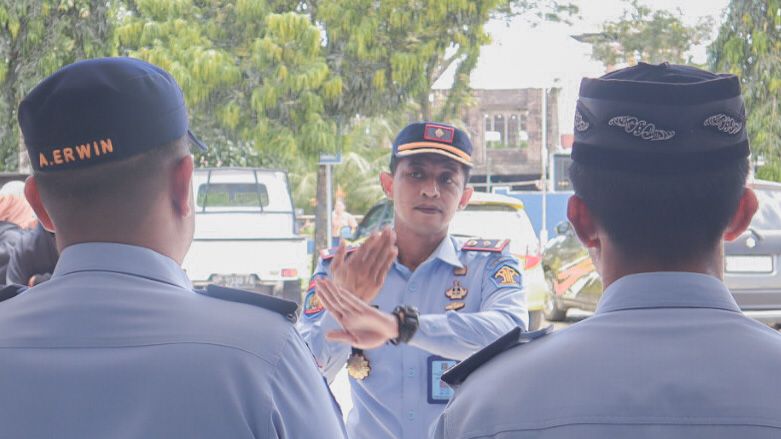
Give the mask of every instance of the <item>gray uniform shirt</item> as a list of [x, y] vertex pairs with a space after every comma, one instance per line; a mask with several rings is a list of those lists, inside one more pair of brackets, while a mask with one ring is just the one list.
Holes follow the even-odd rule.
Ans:
[[576, 438], [580, 439], [627, 438], [781, 438], [781, 334], [742, 315], [727, 288], [714, 277], [689, 273], [650, 273], [623, 277], [607, 288], [595, 315], [579, 323], [535, 341], [512, 348], [496, 356], [467, 377], [436, 424], [432, 438], [465, 439]]
[[309, 351], [292, 324], [280, 314], [259, 307], [212, 298], [194, 292], [185, 274], [173, 260], [145, 248], [105, 243], [71, 245], [63, 251], [52, 279], [0, 304], [0, 438], [345, 438], [340, 414]]

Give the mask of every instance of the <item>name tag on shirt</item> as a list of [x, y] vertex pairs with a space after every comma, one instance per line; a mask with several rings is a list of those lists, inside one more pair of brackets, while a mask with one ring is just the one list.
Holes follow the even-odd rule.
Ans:
[[450, 368], [457, 364], [458, 361], [436, 356], [431, 356], [427, 358], [428, 368], [428, 384], [427, 388], [428, 392], [427, 399], [429, 404], [446, 404], [450, 399], [454, 392], [447, 384], [441, 381], [442, 375]]

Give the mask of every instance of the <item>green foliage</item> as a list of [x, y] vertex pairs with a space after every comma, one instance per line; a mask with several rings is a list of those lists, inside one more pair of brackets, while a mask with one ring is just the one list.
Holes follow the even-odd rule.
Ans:
[[426, 0], [411, 2], [407, 0], [311, 0], [306, 3], [316, 20], [325, 30], [329, 66], [344, 79], [344, 93], [331, 110], [348, 117], [357, 114], [369, 117], [402, 107], [410, 99], [414, 99], [420, 110], [419, 118], [430, 119], [434, 116], [430, 107], [429, 96], [433, 84], [451, 64], [457, 63], [459, 72], [448, 102], [436, 118], [446, 120], [456, 116], [458, 107], [468, 93], [469, 72], [475, 67], [480, 47], [490, 41], [482, 26], [499, 7], [510, 8], [508, 0]]
[[38, 82], [61, 67], [79, 59], [111, 54], [114, 46], [113, 31], [114, 6], [112, 2], [83, 0], [0, 0], [0, 100], [0, 166], [4, 170], [17, 170], [20, 142], [16, 115], [19, 102]]
[[709, 61], [711, 68], [740, 75], [746, 104], [747, 118], [746, 124], [754, 159], [765, 164], [757, 172], [758, 177], [777, 181], [781, 181], [781, 125], [778, 120], [781, 115], [781, 0], [731, 0], [725, 21], [721, 26], [718, 37], [709, 48]]
[[712, 25], [708, 20], [702, 21], [693, 26], [687, 26], [680, 19], [681, 12], [674, 13], [663, 10], [653, 10], [646, 6], [640, 4], [638, 0], [631, 0], [621, 19], [603, 24], [601, 31], [597, 34], [581, 35], [580, 38], [584, 41], [592, 43], [592, 57], [608, 66], [625, 63], [631, 65], [641, 62], [652, 63], [660, 63], [666, 61], [679, 64], [692, 64], [691, 57], [686, 54], [692, 46], [702, 43], [708, 36]]
[[291, 12], [275, 14], [267, 2], [259, 0], [180, 0], [169, 2], [154, 0], [127, 1], [128, 11], [118, 29], [121, 52], [156, 63], [171, 72], [183, 88], [191, 114], [193, 128], [212, 149], [200, 158], [202, 164], [287, 166], [299, 159], [310, 164], [320, 151], [333, 151], [336, 147], [336, 126], [324, 113], [326, 103], [341, 93], [340, 79], [332, 74], [321, 52], [320, 32], [307, 16]]

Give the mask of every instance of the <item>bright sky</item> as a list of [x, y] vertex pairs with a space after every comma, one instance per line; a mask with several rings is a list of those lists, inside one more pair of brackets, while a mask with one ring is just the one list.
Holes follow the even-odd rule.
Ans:
[[[569, 36], [577, 34], [598, 31], [602, 22], [620, 18], [627, 4], [621, 0], [571, 0], [580, 7], [580, 17], [571, 26], [559, 23], [544, 23], [532, 28], [525, 19], [519, 18], [510, 23], [503, 21], [492, 21], [486, 26], [494, 42], [483, 48], [478, 65], [471, 77], [471, 87], [477, 89], [509, 89], [533, 87], [561, 87], [559, 109], [560, 133], [571, 133], [574, 110], [580, 79], [585, 76], [595, 77], [605, 73], [601, 63], [591, 60], [590, 45], [579, 43]], [[684, 23], [693, 24], [703, 17], [712, 17], [714, 24], [712, 39], [716, 36], [719, 25], [729, 0], [645, 0], [653, 9], [680, 10]], [[450, 88], [454, 69], [450, 69], [436, 84], [434, 88]], [[705, 45], [694, 49], [692, 53], [695, 62], [704, 63], [706, 58]]]

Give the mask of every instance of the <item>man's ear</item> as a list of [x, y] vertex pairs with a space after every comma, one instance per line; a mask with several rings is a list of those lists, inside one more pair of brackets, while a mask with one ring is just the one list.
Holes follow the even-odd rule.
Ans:
[[392, 192], [393, 184], [393, 180], [394, 178], [392, 173], [386, 172], [381, 172], [379, 177], [382, 188], [386, 196], [389, 200], [393, 200]]
[[758, 200], [755, 193], [752, 189], [747, 187], [741, 197], [736, 211], [723, 235], [724, 240], [729, 241], [733, 241], [742, 235], [748, 228], [754, 215], [757, 211], [759, 206]]
[[600, 246], [600, 242], [598, 234], [598, 228], [592, 214], [583, 199], [576, 195], [572, 195], [568, 200], [567, 211], [567, 216], [581, 243], [588, 248], [596, 248]]
[[193, 156], [189, 154], [177, 160], [173, 165], [171, 193], [174, 210], [183, 218], [192, 215], [194, 207], [192, 203], [192, 179], [194, 167]]
[[34, 211], [41, 225], [49, 232], [56, 232], [55, 226], [42, 201], [35, 177], [32, 175], [25, 180], [24, 192], [26, 199]]
[[459, 202], [459, 207], [458, 205], [459, 210], [460, 210], [464, 209], [467, 205], [474, 191], [473, 187], [468, 186], [466, 187], [465, 187]]

